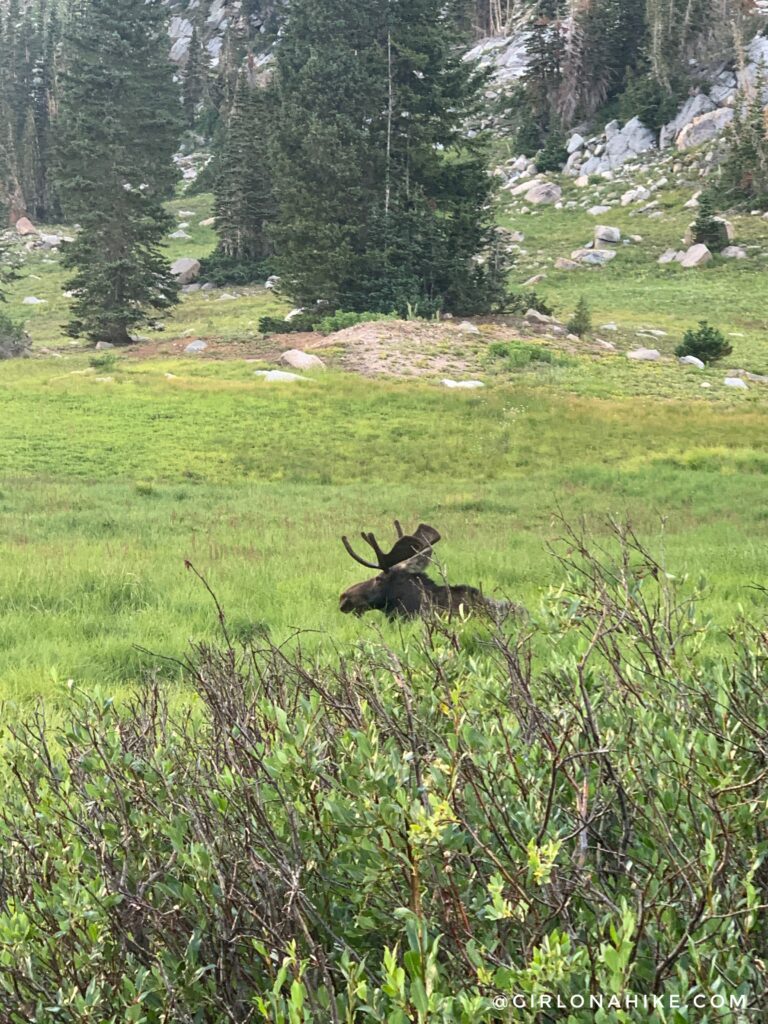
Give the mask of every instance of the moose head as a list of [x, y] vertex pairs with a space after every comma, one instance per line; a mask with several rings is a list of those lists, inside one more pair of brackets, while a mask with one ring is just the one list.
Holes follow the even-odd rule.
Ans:
[[458, 612], [463, 609], [479, 609], [487, 612], [503, 610], [500, 604], [484, 597], [478, 589], [466, 586], [439, 586], [424, 573], [432, 558], [433, 547], [442, 537], [435, 528], [423, 523], [411, 534], [405, 534], [399, 522], [395, 521], [397, 541], [388, 553], [383, 550], [372, 533], [363, 532], [361, 536], [375, 554], [376, 562], [364, 559], [355, 552], [346, 536], [341, 539], [347, 551], [356, 562], [379, 573], [375, 578], [354, 585], [340, 596], [340, 612], [360, 616], [371, 610], [383, 611], [390, 619], [427, 614], [431, 612]]

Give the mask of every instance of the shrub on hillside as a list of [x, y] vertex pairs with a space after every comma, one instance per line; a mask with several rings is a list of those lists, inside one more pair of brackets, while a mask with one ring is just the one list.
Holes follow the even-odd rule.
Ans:
[[545, 145], [536, 156], [536, 162], [537, 170], [544, 173], [561, 171], [568, 158], [565, 135], [561, 130], [552, 130], [548, 136]]
[[[450, 622], [433, 622], [403, 652], [368, 642], [325, 665], [259, 638], [245, 650], [197, 647], [186, 669], [194, 694], [193, 710], [153, 682], [122, 706], [82, 693], [54, 715], [29, 709], [2, 736], [0, 827], [0, 996], [10, 1024], [81, 1024], [85, 1021], [354, 1021], [483, 1021], [497, 1019], [492, 1000], [516, 993], [567, 1000], [572, 1024], [593, 1022], [595, 1008], [569, 1002], [573, 993], [660, 995], [686, 1005], [694, 994], [717, 995], [726, 976], [745, 1006], [757, 1006], [763, 984], [760, 962], [768, 942], [768, 920], [760, 910], [767, 884], [763, 763], [768, 720], [762, 680], [768, 663], [767, 633], [762, 625], [712, 636], [697, 615], [699, 594], [683, 592], [631, 531], [618, 528], [613, 547], [607, 530], [596, 555], [582, 535], [567, 529], [558, 553], [562, 584], [527, 628], [471, 646]], [[650, 1008], [649, 1024], [668, 1019]], [[539, 1020], [538, 1008], [518, 1019]]]
[[728, 233], [724, 220], [715, 215], [714, 196], [708, 191], [704, 191], [699, 199], [697, 217], [692, 228], [693, 243], [706, 245], [711, 252], [718, 253], [730, 244]]
[[568, 364], [568, 360], [552, 350], [537, 344], [521, 342], [493, 342], [489, 347], [490, 354], [497, 358], [504, 359], [507, 369], [514, 370], [527, 368], [533, 364], [542, 364], [562, 366]]
[[503, 309], [504, 312], [522, 316], [529, 310], [534, 310], [546, 316], [553, 316], [554, 308], [541, 296], [534, 290], [525, 292], [519, 291], [512, 291], [507, 294]]
[[582, 296], [579, 301], [573, 315], [567, 324], [567, 328], [570, 333], [583, 337], [590, 334], [592, 330], [592, 321], [590, 309], [586, 299]]
[[0, 312], [0, 359], [4, 359], [22, 356], [29, 351], [30, 339], [22, 327], [1, 310]]
[[238, 260], [228, 256], [219, 249], [201, 261], [200, 277], [218, 286], [227, 285], [244, 285], [256, 282], [262, 282], [269, 276], [271, 269], [268, 263], [264, 261], [246, 261]]
[[707, 321], [701, 321], [696, 329], [691, 328], [685, 333], [682, 344], [676, 348], [676, 355], [680, 357], [693, 356], [708, 364], [719, 360], [731, 354], [733, 349], [721, 331], [709, 325]]
[[337, 332], [362, 323], [397, 319], [396, 314], [390, 313], [339, 311], [331, 315], [323, 317], [315, 328], [318, 332], [328, 334]]
[[325, 314], [318, 312], [306, 312], [297, 315], [288, 320], [278, 317], [266, 316], [259, 319], [259, 331], [263, 334], [283, 334], [312, 332]]

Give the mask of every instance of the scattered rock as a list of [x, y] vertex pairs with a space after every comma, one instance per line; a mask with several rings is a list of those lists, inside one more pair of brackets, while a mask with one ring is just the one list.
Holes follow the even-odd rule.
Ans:
[[199, 226], [204, 227], [213, 227], [215, 224], [215, 217], [209, 217], [199, 222]]
[[611, 243], [615, 244], [621, 241], [622, 236], [620, 228], [603, 225], [598, 225], [595, 229], [595, 241]]
[[467, 334], [471, 334], [476, 335], [481, 333], [477, 326], [468, 321], [464, 321], [459, 324], [457, 329], [463, 333]]
[[170, 269], [173, 276], [175, 276], [180, 285], [188, 285], [195, 281], [199, 275], [201, 270], [201, 265], [199, 260], [187, 257], [176, 260], [172, 265]]
[[627, 353], [627, 358], [636, 361], [648, 361], [653, 362], [658, 361], [661, 357], [661, 353], [655, 349], [641, 348]]
[[182, 230], [177, 230], [169, 235], [170, 239], [181, 240], [190, 240], [191, 236], [186, 232]]
[[597, 346], [607, 351], [616, 352], [616, 345], [612, 342], [601, 339], [596, 339], [594, 343]]
[[600, 326], [602, 330], [614, 331], [618, 331], [618, 327], [615, 323], [611, 322]]
[[567, 144], [566, 149], [569, 156], [584, 147], [586, 140], [577, 132], [572, 135]]
[[725, 386], [736, 389], [744, 390], [748, 390], [748, 385], [743, 379], [736, 377], [726, 377], [724, 381]]
[[191, 342], [185, 347], [184, 352], [188, 354], [196, 354], [204, 351], [208, 348], [208, 344], [204, 341], [199, 339]]
[[22, 217], [15, 223], [15, 229], [17, 234], [22, 237], [39, 234], [37, 230], [30, 220], [26, 217]]
[[680, 264], [683, 268], [688, 269], [697, 268], [706, 264], [712, 260], [712, 255], [709, 249], [703, 244], [698, 244], [689, 248], [680, 260]]
[[45, 303], [46, 301], [34, 296], [27, 296], [22, 300], [22, 304], [27, 305], [36, 305]]
[[651, 194], [649, 190], [641, 185], [624, 193], [621, 197], [621, 206], [625, 207], [635, 202], [646, 201], [651, 198]]
[[739, 246], [731, 245], [724, 248], [720, 254], [723, 258], [732, 259], [745, 259], [749, 257], [745, 249]]
[[692, 355], [681, 357], [679, 359], [680, 364], [693, 366], [699, 369], [705, 369], [705, 365], [703, 361]]
[[606, 205], [596, 205], [587, 210], [588, 215], [593, 216], [600, 216], [606, 213], [611, 211], [611, 207]]
[[571, 258], [578, 263], [595, 266], [604, 266], [616, 257], [616, 251], [614, 250], [581, 248], [572, 252]]
[[299, 382], [306, 382], [308, 379], [295, 374], [283, 371], [275, 370], [265, 371], [254, 371], [254, 375], [260, 378], [266, 382], [284, 382], [288, 383]]
[[540, 283], [546, 279], [546, 274], [537, 274], [525, 281], [522, 286], [523, 287], [533, 286]]
[[579, 269], [580, 264], [572, 260], [560, 257], [555, 260], [554, 265], [556, 269], [567, 271]]
[[543, 182], [533, 186], [525, 194], [525, 201], [535, 205], [542, 205], [553, 204], [560, 200], [562, 196], [562, 189], [558, 185], [548, 182]]
[[675, 249], [668, 249], [658, 258], [658, 263], [662, 265], [670, 264], [674, 262], [680, 262], [685, 254]]
[[282, 353], [279, 360], [282, 364], [290, 366], [294, 369], [305, 371], [310, 370], [325, 370], [325, 363], [318, 356], [296, 349], [292, 349]]
[[684, 204], [684, 209], [693, 209], [698, 208], [699, 204], [699, 200], [702, 194], [702, 190], [698, 190], [690, 200]]
[[282, 282], [280, 277], [276, 275], [271, 275], [267, 280], [264, 285], [265, 289], [270, 290], [279, 291]]
[[[218, 301], [230, 301], [237, 300], [238, 296], [228, 293], [224, 293], [219, 297]], [[204, 285], [202, 290], [208, 290], [208, 285]]]
[[528, 309], [524, 318], [529, 322], [541, 324], [550, 324], [554, 322], [552, 317], [543, 314], [537, 310], [533, 309]]
[[95, 347], [95, 351], [105, 351], [109, 350], [114, 349], [115, 346], [111, 343], [104, 341], [98, 341]]
[[574, 183], [575, 187], [580, 188], [584, 188], [589, 186], [590, 180], [589, 175], [581, 175], [575, 179]]
[[183, 285], [180, 290], [182, 294], [190, 294], [195, 293], [201, 290], [201, 285], [198, 283], [193, 283], [195, 284]]
[[486, 387], [484, 383], [476, 380], [456, 381], [449, 379], [442, 379], [442, 385], [447, 388], [452, 389], [473, 390]]

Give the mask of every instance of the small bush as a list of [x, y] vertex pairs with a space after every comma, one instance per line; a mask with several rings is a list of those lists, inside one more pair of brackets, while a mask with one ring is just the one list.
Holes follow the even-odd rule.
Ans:
[[268, 261], [259, 260], [251, 261], [242, 261], [234, 259], [219, 251], [215, 251], [212, 255], [201, 261], [201, 277], [217, 286], [228, 285], [245, 285], [256, 282], [262, 282], [272, 273]]
[[313, 312], [300, 314], [288, 320], [277, 317], [269, 316], [262, 317], [259, 321], [259, 331], [263, 334], [285, 334], [309, 332], [315, 330], [317, 325], [323, 317], [322, 313]]
[[331, 315], [323, 317], [314, 329], [322, 333], [328, 334], [337, 332], [356, 325], [363, 323], [397, 319], [396, 314], [376, 312], [357, 312], [339, 311]]
[[700, 321], [698, 329], [690, 329], [685, 333], [682, 344], [675, 350], [678, 357], [693, 356], [707, 363], [713, 363], [731, 354], [733, 350], [721, 331], [709, 325], [707, 321]]
[[722, 251], [730, 242], [724, 220], [715, 216], [714, 199], [710, 193], [704, 192], [700, 197], [697, 217], [693, 226], [693, 244], [702, 244], [707, 246], [711, 251], [716, 253]]
[[570, 333], [583, 337], [590, 334], [592, 330], [592, 321], [590, 309], [586, 299], [582, 296], [579, 300], [574, 314], [567, 324], [567, 328]]
[[95, 354], [90, 358], [89, 363], [91, 368], [104, 372], [110, 372], [118, 369], [118, 359], [115, 353], [111, 351]]
[[538, 345], [518, 342], [494, 342], [489, 347], [489, 351], [494, 357], [505, 359], [508, 369], [523, 369], [533, 364], [566, 365], [568, 361], [551, 350]]
[[546, 316], [553, 316], [554, 308], [534, 290], [526, 292], [509, 292], [504, 303], [504, 312], [520, 315], [524, 315], [527, 311], [532, 309]]
[[28, 351], [30, 340], [24, 329], [6, 314], [0, 310], [0, 359], [4, 359], [22, 356]]
[[565, 138], [562, 132], [553, 130], [548, 137], [546, 143], [542, 149], [536, 156], [537, 169], [541, 172], [559, 172], [568, 160], [568, 153]]

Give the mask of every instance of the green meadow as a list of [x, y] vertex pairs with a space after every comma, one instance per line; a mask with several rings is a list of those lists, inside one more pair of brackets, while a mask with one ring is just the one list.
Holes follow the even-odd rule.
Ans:
[[[151, 669], [173, 679], [190, 641], [217, 635], [215, 604], [184, 560], [204, 575], [224, 606], [232, 635], [245, 640], [267, 630], [271, 637], [329, 650], [381, 632], [395, 643], [406, 642], [411, 627], [396, 629], [375, 616], [353, 621], [337, 612], [338, 593], [366, 575], [344, 552], [339, 536], [371, 528], [383, 540], [396, 516], [408, 524], [430, 521], [445, 535], [437, 550], [448, 577], [533, 606], [559, 579], [548, 545], [558, 535], [553, 513], [586, 520], [598, 536], [608, 515], [631, 519], [675, 575], [707, 580], [707, 611], [724, 623], [763, 610], [768, 569], [768, 405], [764, 385], [743, 393], [722, 388], [724, 365], [699, 375], [675, 365], [634, 365], [620, 355], [559, 354], [552, 363], [524, 365], [483, 356], [483, 375], [491, 386], [479, 393], [448, 392], [435, 381], [373, 380], [333, 371], [303, 385], [269, 386], [254, 377], [252, 361], [119, 356], [113, 366], [93, 368], [89, 355], [63, 335], [66, 304], [58, 258], [34, 253], [11, 290], [11, 312], [26, 316], [36, 349], [55, 348], [60, 354], [0, 365], [0, 691], [7, 700], [63, 692], [68, 680], [117, 692]], [[656, 265], [658, 253], [676, 242], [689, 217], [682, 193], [663, 196], [664, 217], [650, 222], [615, 210], [605, 219], [644, 236], [644, 243], [626, 247], [604, 272], [548, 273], [539, 289], [566, 317], [583, 293], [591, 304], [596, 326], [612, 319], [620, 331], [607, 335], [621, 351], [643, 343], [635, 331], [648, 326], [668, 332], [655, 345], [670, 354], [685, 328], [704, 316], [734, 336], [731, 365], [768, 372], [763, 257], [689, 273]], [[286, 303], [260, 288], [187, 295], [158, 340], [195, 336], [228, 343], [258, 339], [258, 317], [286, 311]], [[583, 212], [549, 210], [514, 220], [527, 237], [516, 276], [521, 279], [585, 241], [596, 222]], [[211, 210], [208, 196], [174, 204], [193, 239], [170, 247], [169, 255], [204, 255], [214, 244], [213, 231], [198, 224]], [[762, 225], [745, 216], [737, 224], [739, 236], [755, 241]], [[46, 300], [35, 307], [20, 304], [27, 294]]]

